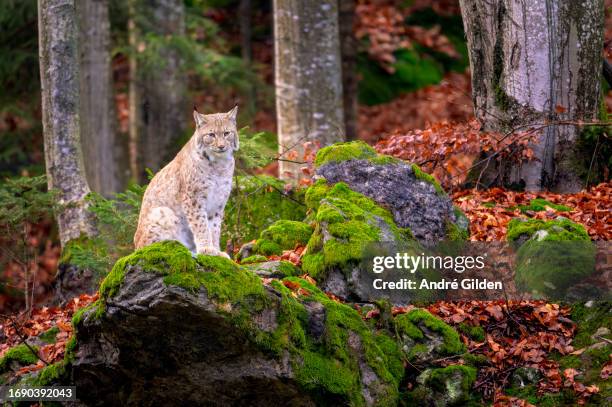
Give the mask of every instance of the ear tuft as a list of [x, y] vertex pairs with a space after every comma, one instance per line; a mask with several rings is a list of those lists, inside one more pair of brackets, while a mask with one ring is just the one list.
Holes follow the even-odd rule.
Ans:
[[238, 109], [238, 105], [237, 105], [226, 114], [228, 118], [234, 122], [236, 122]]
[[197, 126], [198, 128], [205, 124], [205, 117], [202, 113], [201, 115], [194, 106], [193, 116], [196, 124], [196, 128]]

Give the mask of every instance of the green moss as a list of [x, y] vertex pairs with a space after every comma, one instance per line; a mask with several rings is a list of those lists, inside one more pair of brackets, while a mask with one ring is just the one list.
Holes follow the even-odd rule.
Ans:
[[275, 222], [282, 219], [300, 221], [306, 216], [306, 207], [303, 203], [304, 199], [304, 190], [299, 188], [285, 193], [285, 183], [278, 179], [267, 176], [235, 176], [231, 195], [226, 206], [222, 230], [221, 247], [226, 247], [226, 243], [231, 240], [236, 248], [242, 243], [257, 239], [262, 231]]
[[[458, 365], [452, 365], [442, 368], [433, 369], [427, 381], [427, 384], [437, 391], [448, 394], [448, 398], [458, 401], [467, 400], [472, 386], [476, 379], [476, 369], [470, 366]], [[458, 392], [463, 394], [463, 396], [459, 396]]]
[[431, 175], [425, 172], [416, 164], [412, 164], [412, 169], [415, 176], [418, 180], [424, 181], [433, 185], [438, 195], [446, 196], [446, 193], [441, 186], [437, 180]]
[[338, 143], [323, 148], [318, 151], [315, 160], [315, 166], [319, 167], [329, 162], [339, 162], [354, 159], [373, 159], [377, 157], [376, 151], [369, 145], [362, 141], [350, 141], [352, 142]]
[[241, 261], [241, 264], [249, 264], [253, 263], [264, 262], [268, 260], [267, 257], [266, 257], [262, 255], [253, 255], [246, 258]]
[[391, 156], [385, 155], [378, 155], [377, 157], [369, 159], [368, 161], [374, 164], [379, 165], [386, 165], [401, 164], [405, 162], [402, 160]]
[[537, 198], [530, 201], [529, 205], [519, 205], [519, 209], [524, 213], [528, 211], [544, 211], [548, 207], [561, 212], [567, 212], [573, 209], [567, 206], [555, 204], [542, 198]]
[[526, 238], [530, 238], [518, 248], [516, 256], [516, 264], [515, 281], [519, 289], [530, 293], [535, 296], [545, 296], [552, 299], [560, 299], [565, 297], [567, 290], [574, 286], [594, 271], [595, 263], [595, 248], [583, 226], [564, 218], [551, 221], [545, 221], [537, 219], [524, 220], [514, 219], [509, 223], [507, 238], [511, 241]]
[[[600, 373], [604, 365], [608, 362], [612, 349], [610, 342], [612, 338], [612, 303], [608, 301], [589, 302], [590, 307], [583, 303], [576, 303], [571, 306], [571, 319], [576, 323], [577, 329], [572, 345], [577, 349], [585, 349], [580, 355], [555, 355], [561, 368], [575, 368], [581, 373], [581, 382], [587, 385], [596, 385], [599, 389], [599, 393], [590, 397], [588, 405], [604, 405], [606, 400], [612, 399], [612, 381], [601, 379]], [[594, 334], [600, 329], [603, 334], [607, 329], [608, 334], [598, 336]], [[567, 396], [575, 397], [571, 393]]]
[[319, 179], [305, 191], [305, 202], [308, 208], [316, 211], [318, 208], [320, 202], [325, 196], [328, 192], [330, 188], [325, 179]]
[[461, 229], [458, 225], [449, 221], [445, 222], [446, 227], [446, 231], [447, 239], [451, 241], [466, 241], [469, 237], [469, 233], [466, 229]]
[[490, 363], [488, 358], [484, 355], [480, 354], [466, 353], [462, 355], [462, 357], [467, 365], [473, 366], [477, 367], [486, 365]]
[[288, 276], [298, 276], [302, 274], [303, 274], [299, 268], [292, 263], [288, 261], [280, 261], [279, 268], [279, 270], [283, 275]]
[[471, 389], [476, 379], [476, 369], [470, 366], [458, 365], [452, 365], [442, 368], [428, 369], [422, 372], [417, 379], [418, 385], [414, 390], [405, 393], [402, 401], [404, 406], [424, 405], [447, 406], [473, 406], [482, 405], [475, 395], [473, 397]]
[[[357, 354], [363, 354], [366, 362], [384, 383], [386, 392], [381, 401], [381, 405], [394, 405], [397, 398], [397, 387], [403, 375], [403, 368], [400, 352], [394, 340], [382, 333], [374, 334], [355, 309], [331, 300], [315, 286], [300, 278], [290, 277], [283, 280], [299, 285], [308, 292], [307, 296], [297, 298], [280, 282], [276, 281], [271, 284], [282, 296], [277, 329], [267, 336], [260, 336], [259, 341], [265, 348], [279, 353], [284, 350], [289, 350], [292, 356], [292, 364], [298, 381], [306, 390], [323, 389], [330, 394], [340, 396], [348, 401], [350, 405], [364, 405], [365, 401], [361, 393], [360, 364]], [[325, 327], [321, 338], [312, 338], [309, 333], [309, 318], [304, 305], [307, 301], [323, 305], [325, 316], [324, 321]], [[361, 350], [352, 349], [351, 346], [359, 346]], [[351, 339], [352, 335], [358, 339]]]
[[[302, 259], [302, 269], [316, 279], [324, 277], [325, 271], [332, 267], [338, 267], [345, 270], [350, 262], [356, 262], [361, 260], [364, 248], [371, 243], [381, 241], [381, 223], [384, 223], [394, 236], [395, 241], [406, 241], [412, 238], [409, 230], [398, 228], [395, 224], [391, 213], [363, 195], [352, 190], [344, 183], [337, 183], [331, 187], [324, 184], [324, 181], [320, 180], [306, 191], [306, 201], [312, 210], [316, 211], [313, 217], [317, 225], [307, 245], [306, 251]], [[323, 242], [322, 229], [327, 231], [328, 238]]]
[[[0, 372], [4, 372], [9, 369], [12, 362], [16, 362], [23, 366], [34, 364], [38, 362], [39, 358], [25, 344], [21, 344], [9, 349], [0, 359]], [[34, 346], [31, 346], [34, 351], [38, 353], [38, 347]]]
[[67, 373], [67, 365], [65, 361], [61, 361], [49, 365], [43, 368], [38, 374], [31, 385], [36, 386], [46, 386], [56, 384], [59, 382], [61, 382]]
[[471, 339], [477, 342], [483, 342], [485, 339], [485, 332], [483, 328], [479, 326], [472, 326], [465, 323], [462, 323], [457, 326], [458, 330], [466, 335]]
[[540, 241], [576, 241], [574, 240], [590, 241], [589, 235], [584, 227], [569, 220], [561, 217], [555, 220], [547, 221], [536, 219], [520, 219], [518, 218], [512, 219], [508, 225], [507, 238], [508, 241], [515, 241], [520, 237], [526, 235], [530, 237], [537, 232], [541, 230], [547, 232], [547, 236]]
[[[414, 341], [419, 344], [428, 337], [424, 332], [439, 334], [442, 339], [442, 343], [435, 351], [443, 355], [452, 355], [461, 353], [465, 351], [465, 347], [461, 341], [458, 333], [451, 327], [425, 310], [421, 309], [416, 309], [406, 314], [403, 314], [395, 318], [395, 324], [399, 334], [403, 334]], [[416, 352], [422, 352], [418, 348]]]
[[273, 224], [261, 233], [260, 237], [257, 241], [254, 248], [257, 253], [265, 255], [281, 255], [283, 250], [289, 250], [293, 249], [297, 246], [305, 246], [313, 233], [313, 228], [309, 225], [302, 222], [287, 220], [279, 220]]
[[202, 287], [206, 288], [209, 296], [221, 302], [232, 301], [239, 301], [251, 295], [263, 298], [263, 287], [260, 279], [252, 273], [239, 267], [232, 261], [223, 257], [198, 255], [195, 259], [189, 250], [175, 240], [156, 243], [136, 251], [132, 254], [119, 260], [101, 285], [100, 290], [100, 297], [105, 298], [112, 297], [117, 291], [123, 281], [127, 271], [136, 268], [145, 272], [151, 272], [163, 275], [165, 284], [178, 286], [191, 291], [196, 291]]
[[59, 332], [59, 329], [56, 325], [38, 336], [39, 339], [44, 342], [48, 344], [52, 344], [56, 342], [56, 337]]

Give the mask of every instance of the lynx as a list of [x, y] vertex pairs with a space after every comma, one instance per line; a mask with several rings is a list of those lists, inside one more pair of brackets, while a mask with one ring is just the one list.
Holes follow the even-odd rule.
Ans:
[[134, 239], [135, 247], [140, 248], [155, 242], [166, 240], [178, 240], [195, 254], [204, 254], [230, 257], [219, 249], [220, 229], [226, 203], [230, 194], [234, 167], [233, 152], [239, 149], [239, 141], [236, 125], [237, 105], [230, 112], [204, 115], [194, 110], [196, 129], [193, 136], [172, 161], [155, 175], [145, 192]]

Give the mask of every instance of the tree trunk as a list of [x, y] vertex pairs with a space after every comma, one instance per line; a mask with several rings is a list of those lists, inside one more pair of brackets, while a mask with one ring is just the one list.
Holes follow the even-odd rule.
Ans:
[[[301, 157], [304, 142], [317, 141], [323, 146], [343, 140], [345, 135], [343, 109], [342, 76], [338, 22], [338, 0], [325, 0], [317, 2], [308, 2], [293, 0], [274, 0], [275, 64], [276, 110], [280, 153], [282, 159], [287, 151], [296, 150]], [[300, 168], [302, 165], [280, 160], [279, 171], [281, 178], [296, 182], [301, 176]]]
[[119, 192], [122, 186], [120, 176], [119, 161], [116, 155], [118, 142], [116, 138], [115, 110], [113, 93], [110, 48], [109, 0], [80, 0], [76, 2], [79, 26], [80, 70], [80, 107], [81, 141], [85, 159], [85, 168], [89, 185], [93, 190], [106, 196]]
[[[238, 19], [240, 31], [241, 56], [246, 65], [249, 66], [252, 64], [252, 26], [251, 22], [252, 14], [252, 4], [251, 0], [240, 0], [238, 14]], [[250, 84], [248, 90], [246, 111], [251, 115], [255, 115], [256, 111], [256, 106], [257, 94], [255, 84]]]
[[354, 140], [358, 138], [357, 122], [358, 118], [358, 82], [356, 66], [357, 64], [357, 41], [354, 34], [354, 26], [355, 10], [356, 4], [355, 0], [339, 0], [339, 26], [342, 62], [343, 101], [344, 111], [344, 120], [347, 139]]
[[[129, 42], [135, 55], [130, 58], [129, 114], [130, 118], [130, 164], [132, 175], [139, 182], [147, 182], [146, 168], [157, 171], [171, 158], [173, 144], [182, 134], [186, 127], [188, 110], [185, 97], [186, 85], [186, 77], [181, 71], [182, 60], [177, 50], [169, 45], [168, 41], [174, 36], [181, 36], [185, 34], [184, 7], [182, 0], [130, 0]], [[150, 50], [154, 45], [159, 51], [152, 54]]]
[[[530, 127], [558, 121], [588, 121], [596, 118], [600, 97], [601, 53], [603, 37], [603, 0], [589, 0], [582, 2], [567, 0], [498, 1], [478, 0], [460, 0], [465, 30], [467, 36], [472, 75], [473, 98], [476, 115], [484, 125], [484, 129], [495, 131], [526, 130]], [[529, 190], [555, 189], [561, 191], [577, 191], [584, 185], [576, 174], [577, 154], [576, 143], [580, 130], [576, 125], [549, 125], [537, 134], [538, 140], [532, 147], [536, 159], [524, 163], [519, 167], [509, 165], [501, 169], [498, 181], [505, 183], [522, 184]]]
[[92, 218], [87, 210], [84, 198], [90, 191], [85, 175], [80, 139], [79, 108], [79, 62], [76, 15], [74, 0], [38, 0], [39, 53], [42, 94], [42, 106], [45, 158], [49, 189], [59, 189], [59, 201], [60, 207], [57, 212], [60, 238], [62, 245], [82, 235], [91, 235], [94, 230]]

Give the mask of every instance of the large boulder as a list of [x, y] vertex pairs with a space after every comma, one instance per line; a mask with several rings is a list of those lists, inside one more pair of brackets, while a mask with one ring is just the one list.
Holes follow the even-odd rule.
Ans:
[[467, 233], [467, 219], [453, 207], [452, 202], [434, 177], [424, 172], [415, 164], [410, 164], [391, 157], [378, 155], [371, 147], [360, 141], [336, 144], [319, 150], [316, 160], [316, 176], [324, 178], [330, 184], [341, 182], [345, 183], [353, 190], [362, 194], [390, 211], [397, 226], [401, 228], [409, 228], [416, 239], [424, 243], [433, 243]]
[[302, 261], [302, 269], [319, 282], [322, 289], [343, 298], [360, 302], [376, 300], [381, 294], [394, 303], [404, 304], [416, 299], [426, 300], [415, 296], [431, 294], [424, 292], [397, 291], [382, 293], [372, 289], [372, 281], [376, 277], [369, 266], [368, 259], [374, 252], [378, 255], [394, 255], [398, 252], [414, 250], [421, 254], [420, 245], [431, 247], [443, 240], [462, 240], [468, 237], [468, 223], [461, 211], [453, 207], [452, 202], [433, 177], [424, 173], [417, 167], [391, 157], [379, 155], [365, 143], [359, 141], [332, 145], [319, 150], [315, 160], [317, 181], [306, 190], [305, 201], [309, 211], [306, 221], [313, 231], [308, 241]]
[[100, 287], [101, 301], [78, 317], [75, 323], [77, 339], [71, 369], [72, 382], [79, 388], [89, 390], [78, 395], [86, 405], [271, 405], [395, 405], [398, 398], [398, 386], [403, 373], [399, 348], [389, 335], [370, 330], [357, 311], [348, 306], [331, 300], [316, 287], [297, 277], [276, 280], [267, 286], [252, 272], [224, 258], [205, 256], [193, 257], [187, 249], [175, 242], [163, 242], [144, 248], [118, 262]]

